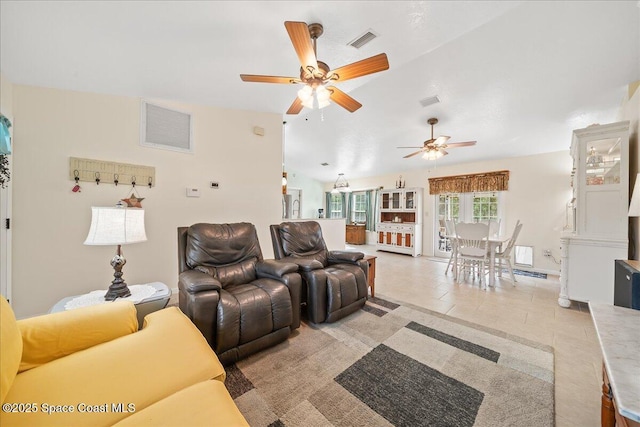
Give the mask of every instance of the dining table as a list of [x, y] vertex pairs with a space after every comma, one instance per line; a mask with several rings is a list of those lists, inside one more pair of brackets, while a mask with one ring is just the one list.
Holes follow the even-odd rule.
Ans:
[[[496, 253], [502, 249], [502, 245], [508, 241], [512, 236], [496, 236], [490, 237], [488, 242], [489, 260], [489, 279], [488, 286], [493, 287], [495, 286], [496, 276], [495, 265]], [[453, 271], [454, 279], [457, 279], [457, 261], [457, 251], [456, 253], [457, 246], [456, 242], [457, 236], [447, 235], [446, 237], [451, 240], [452, 245], [451, 245], [453, 253], [453, 264], [454, 266]], [[500, 262], [498, 269], [498, 276], [502, 277], [502, 263]]]

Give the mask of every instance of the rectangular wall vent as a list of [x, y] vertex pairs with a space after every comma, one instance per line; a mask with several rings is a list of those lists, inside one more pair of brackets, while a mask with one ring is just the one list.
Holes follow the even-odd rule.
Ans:
[[349, 43], [347, 44], [354, 47], [358, 49], [370, 42], [377, 37], [377, 34], [376, 34], [371, 30], [366, 31], [366, 32]]
[[193, 152], [192, 128], [192, 116], [187, 113], [155, 105], [142, 100], [141, 123], [141, 137], [140, 144], [144, 146], [186, 152]]
[[423, 99], [419, 101], [422, 106], [424, 107], [437, 103], [441, 102], [440, 101], [437, 95], [436, 96], [428, 97]]

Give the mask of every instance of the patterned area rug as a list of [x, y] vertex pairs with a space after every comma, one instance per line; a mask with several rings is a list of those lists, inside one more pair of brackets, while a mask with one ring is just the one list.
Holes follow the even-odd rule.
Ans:
[[399, 304], [378, 298], [370, 298], [363, 309], [333, 324], [316, 325], [303, 323], [289, 340], [228, 367], [226, 384], [237, 405], [251, 426], [550, 426], [554, 425], [554, 355], [550, 347], [404, 303]]

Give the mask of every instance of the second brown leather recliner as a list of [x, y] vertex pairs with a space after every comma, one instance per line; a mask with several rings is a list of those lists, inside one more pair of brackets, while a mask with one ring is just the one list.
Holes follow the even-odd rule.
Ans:
[[360, 252], [342, 251], [329, 251], [326, 246], [319, 223], [315, 221], [305, 221], [303, 222], [287, 222], [270, 226], [271, 235], [275, 258], [284, 261], [295, 263], [299, 266], [299, 272], [303, 280], [302, 301], [306, 303], [307, 318], [314, 323], [333, 322], [355, 312], [365, 304], [368, 290], [367, 282], [368, 272], [368, 263], [363, 260], [364, 254]]
[[286, 340], [292, 330], [300, 326], [301, 278], [296, 264], [263, 259], [255, 227], [249, 223], [221, 224], [200, 224], [178, 228], [179, 290], [179, 307], [193, 322], [203, 334], [223, 364], [229, 364], [258, 351]]

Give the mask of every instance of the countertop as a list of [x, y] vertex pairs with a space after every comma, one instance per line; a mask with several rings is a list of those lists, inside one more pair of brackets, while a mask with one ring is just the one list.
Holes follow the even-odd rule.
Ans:
[[603, 355], [603, 359], [611, 385], [618, 410], [621, 415], [636, 422], [640, 422], [640, 310], [629, 309], [602, 303], [589, 302], [589, 307], [595, 326]]

